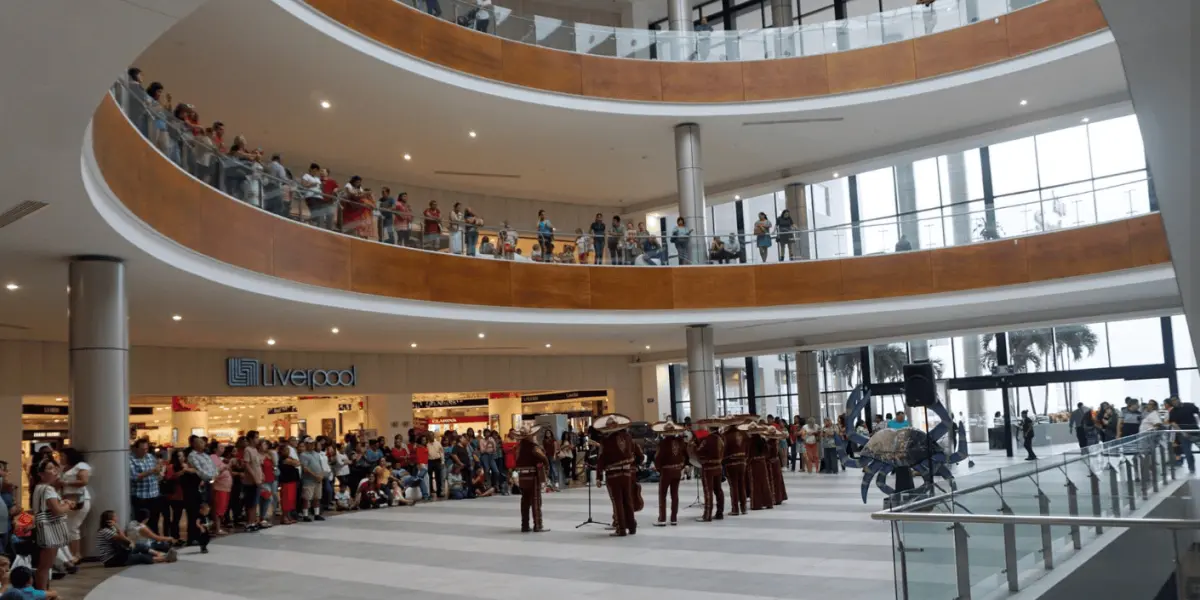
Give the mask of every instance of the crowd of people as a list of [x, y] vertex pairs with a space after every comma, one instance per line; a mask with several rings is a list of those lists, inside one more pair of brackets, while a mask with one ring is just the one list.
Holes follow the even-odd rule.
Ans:
[[[252, 147], [245, 136], [236, 134], [228, 145], [225, 124], [218, 120], [203, 126], [197, 108], [190, 104], [176, 101], [161, 82], [144, 83], [141, 69], [130, 68], [115, 89], [121, 104], [138, 130], [168, 158], [200, 180], [256, 208], [318, 227], [365, 239], [426, 250], [510, 260], [569, 264], [666, 265], [673, 255], [680, 265], [693, 262], [692, 245], [702, 248], [704, 243], [682, 217], [663, 235], [650, 231], [645, 222], [624, 221], [616, 214], [608, 222], [600, 213], [586, 229], [577, 227], [564, 243], [545, 210], [539, 210], [535, 229], [524, 236], [503, 219], [499, 228], [485, 231], [485, 220], [474, 208], [455, 202], [445, 214], [435, 199], [421, 206], [406, 193], [383, 186], [376, 192], [355, 174], [341, 184], [326, 167], [314, 162], [298, 177], [282, 163], [281, 154], [268, 154], [260, 147]], [[797, 259], [795, 248], [798, 238], [792, 216], [784, 209], [773, 224], [764, 212], [759, 214], [753, 230], [754, 244], [764, 262], [773, 243], [779, 243], [778, 260]], [[744, 259], [740, 236], [730, 233], [727, 238], [713, 237], [707, 254], [711, 262], [724, 264]], [[522, 239], [534, 240], [527, 256]]]

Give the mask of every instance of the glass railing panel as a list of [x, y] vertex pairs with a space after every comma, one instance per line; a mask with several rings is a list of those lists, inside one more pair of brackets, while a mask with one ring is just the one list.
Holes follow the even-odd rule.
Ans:
[[956, 597], [956, 571], [946, 565], [954, 565], [955, 535], [946, 523], [896, 523], [893, 532], [893, 557], [898, 586], [906, 587], [908, 595], [898, 594], [898, 598], [950, 599]]
[[617, 45], [615, 28], [578, 23], [577, 22], [574, 26], [575, 32], [575, 51], [579, 53], [613, 57], [617, 56]]
[[654, 44], [655, 32], [647, 30], [637, 30], [622, 28], [614, 28], [616, 55], [617, 57], [649, 60], [651, 56], [651, 49]]

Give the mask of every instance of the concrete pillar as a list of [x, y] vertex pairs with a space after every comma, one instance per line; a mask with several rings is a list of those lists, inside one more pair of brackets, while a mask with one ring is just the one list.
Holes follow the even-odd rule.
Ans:
[[386, 395], [369, 395], [364, 402], [366, 415], [364, 429], [373, 429], [377, 431], [376, 436], [384, 436], [390, 442], [398, 432], [407, 436], [407, 430], [412, 426], [413, 416], [412, 394], [390, 394]]
[[502, 434], [507, 434], [509, 430], [515, 428], [513, 416], [522, 415], [522, 407], [519, 393], [505, 396], [498, 395], [490, 397], [488, 407], [489, 415], [494, 414], [499, 415], [499, 427]]
[[[974, 219], [981, 218], [970, 215], [968, 202], [969, 197], [965, 155], [961, 153], [947, 154], [947, 166], [950, 198], [946, 199], [950, 204], [952, 244], [959, 245], [971, 243]], [[987, 441], [987, 430], [991, 424], [991, 416], [986, 411], [985, 394], [984, 390], [967, 390], [967, 420], [972, 424], [969, 429], [969, 439], [975, 441]], [[964, 372], [958, 376], [974, 377], [982, 374], [981, 357], [981, 335], [963, 335], [962, 342]]]
[[786, 27], [792, 25], [794, 20], [792, 0], [771, 0], [772, 27]]
[[793, 243], [793, 249], [795, 253], [795, 257], [804, 260], [813, 259], [812, 251], [815, 240], [812, 232], [813, 226], [810, 217], [805, 183], [789, 183], [785, 188], [785, 204], [793, 220], [795, 229], [797, 233]]
[[[667, 365], [651, 365], [641, 366], [641, 401], [640, 412], [628, 415], [632, 418], [639, 419], [652, 423], [664, 418], [663, 409], [669, 411], [669, 397], [659, 391], [666, 387], [667, 372], [666, 374]], [[660, 410], [660, 406], [665, 408]]]
[[[798, 39], [798, 31], [794, 29], [789, 31], [763, 32], [768, 35], [774, 35], [775, 58], [796, 56], [795, 45]], [[770, 6], [772, 21], [772, 27], [778, 29], [792, 26], [794, 20], [792, 0], [771, 0]]]
[[717, 416], [715, 388], [716, 384], [714, 358], [713, 335], [711, 325], [692, 325], [686, 329], [686, 339], [688, 379], [691, 407], [691, 416], [695, 420]]
[[802, 351], [795, 354], [795, 373], [798, 397], [798, 415], [804, 418], [822, 417], [819, 386], [820, 370], [817, 358], [817, 351]]
[[22, 396], [0, 396], [0, 461], [6, 462], [8, 466], [8, 475], [2, 482], [13, 484], [16, 488], [13, 494], [14, 499], [21, 498], [22, 470], [21, 452], [23, 433]]
[[668, 23], [670, 31], [692, 31], [692, 26], [691, 12], [689, 0], [668, 0]]
[[914, 168], [912, 163], [904, 163], [894, 167], [897, 203], [897, 208], [899, 215], [899, 234], [907, 239], [914, 250], [920, 249], [920, 224], [916, 213], [917, 205]]
[[[185, 447], [194, 430], [202, 430], [201, 436], [208, 436], [208, 412], [201, 410], [196, 411], [172, 411], [171, 420], [173, 431], [172, 444], [177, 447]], [[237, 428], [241, 422], [230, 423]]]
[[688, 253], [691, 264], [703, 264], [707, 262], [707, 215], [699, 124], [686, 123], [675, 126], [675, 141], [679, 206], [679, 213], [693, 233]]
[[[95, 510], [91, 511], [82, 530], [94, 533], [102, 510], [113, 509], [119, 516], [119, 522], [128, 522], [130, 506], [130, 487], [128, 474], [129, 430], [128, 353], [128, 315], [123, 263], [118, 258], [85, 256], [73, 258], [69, 267], [69, 370], [70, 434], [72, 445], [83, 452], [92, 468], [89, 489]], [[94, 536], [85, 536], [84, 555], [95, 556]]]

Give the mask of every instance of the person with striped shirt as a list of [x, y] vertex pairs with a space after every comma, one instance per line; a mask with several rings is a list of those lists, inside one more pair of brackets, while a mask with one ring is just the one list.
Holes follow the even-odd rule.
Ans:
[[97, 533], [96, 546], [105, 567], [118, 567], [167, 562], [176, 562], [177, 554], [175, 549], [171, 549], [165, 553], [143, 547], [139, 549], [136, 544], [122, 533], [117, 522], [116, 512], [112, 510], [106, 510], [100, 516], [100, 528]]

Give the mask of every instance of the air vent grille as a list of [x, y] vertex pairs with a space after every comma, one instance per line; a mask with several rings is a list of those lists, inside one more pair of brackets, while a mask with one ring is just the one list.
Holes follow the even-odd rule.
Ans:
[[519, 179], [522, 175], [512, 174], [477, 173], [471, 172], [443, 171], [433, 171], [437, 175], [462, 176], [467, 177], [496, 178]]
[[817, 123], [830, 123], [841, 122], [845, 120], [843, 117], [829, 117], [825, 118], [809, 118], [778, 120], [756, 121], [744, 122], [743, 127], [758, 126], [768, 126]]
[[23, 201], [10, 209], [0, 214], [0, 228], [5, 227], [21, 219], [29, 216], [48, 205], [47, 203], [36, 201]]

